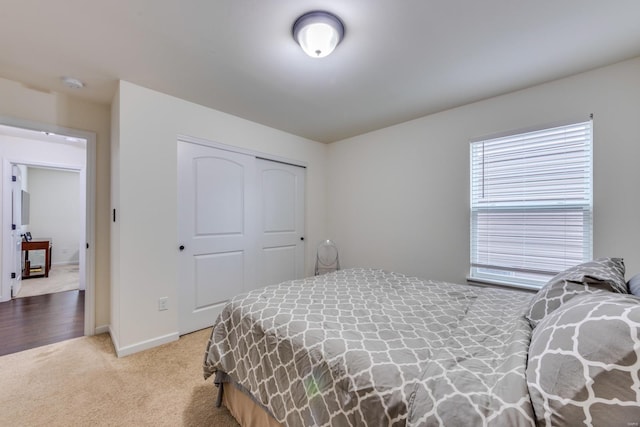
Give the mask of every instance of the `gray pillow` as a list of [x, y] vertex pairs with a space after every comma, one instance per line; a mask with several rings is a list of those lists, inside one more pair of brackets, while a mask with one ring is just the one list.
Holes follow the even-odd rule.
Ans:
[[598, 291], [577, 296], [543, 319], [533, 332], [529, 351], [526, 378], [538, 426], [573, 426], [582, 425], [605, 426], [621, 426], [636, 425], [640, 420], [640, 390], [639, 383], [640, 347], [640, 298], [626, 294]]
[[628, 292], [636, 296], [640, 296], [640, 273], [635, 275], [627, 282]]
[[525, 316], [533, 328], [547, 315], [557, 309], [572, 298], [583, 293], [598, 290], [603, 290], [627, 294], [627, 286], [624, 278], [625, 272], [623, 258], [599, 258], [570, 268], [555, 276], [532, 298], [529, 309]]

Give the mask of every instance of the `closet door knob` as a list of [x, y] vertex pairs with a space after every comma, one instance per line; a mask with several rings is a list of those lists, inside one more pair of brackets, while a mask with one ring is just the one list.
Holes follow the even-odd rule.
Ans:
[[184, 245], [180, 245], [179, 248], [180, 251], [182, 251], [186, 248], [185, 247]]

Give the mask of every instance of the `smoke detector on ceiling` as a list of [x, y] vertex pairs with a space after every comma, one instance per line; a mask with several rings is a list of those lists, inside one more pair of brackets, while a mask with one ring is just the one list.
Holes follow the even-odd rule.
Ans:
[[66, 77], [66, 76], [61, 78], [64, 85], [72, 89], [82, 89], [85, 85], [81, 80], [71, 77]]

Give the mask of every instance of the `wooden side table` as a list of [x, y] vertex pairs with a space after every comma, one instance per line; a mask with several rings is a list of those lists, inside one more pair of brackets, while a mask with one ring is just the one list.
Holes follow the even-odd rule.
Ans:
[[23, 269], [22, 276], [24, 278], [37, 277], [41, 275], [31, 275], [31, 270], [29, 258], [29, 251], [38, 250], [44, 250], [45, 254], [44, 277], [48, 277], [51, 266], [52, 239], [48, 238], [35, 239], [35, 238], [30, 241], [22, 241], [22, 249], [25, 253], [25, 268]]

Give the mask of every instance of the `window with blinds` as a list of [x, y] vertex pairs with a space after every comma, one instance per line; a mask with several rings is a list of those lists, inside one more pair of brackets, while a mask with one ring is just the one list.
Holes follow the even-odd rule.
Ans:
[[550, 128], [471, 142], [471, 280], [505, 283], [535, 288], [544, 285], [549, 278], [566, 268], [591, 259], [592, 253], [592, 120]]

